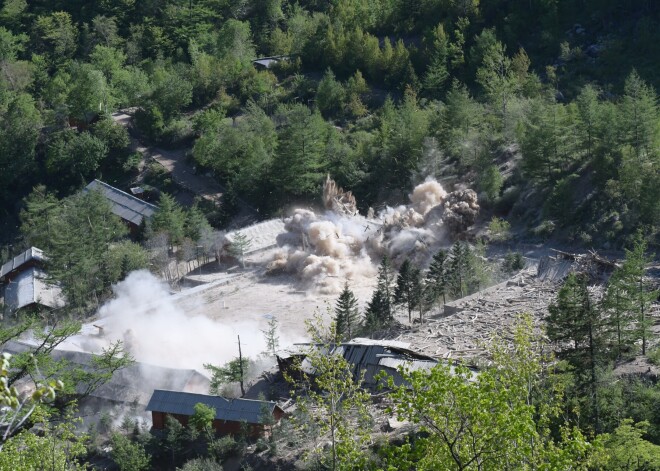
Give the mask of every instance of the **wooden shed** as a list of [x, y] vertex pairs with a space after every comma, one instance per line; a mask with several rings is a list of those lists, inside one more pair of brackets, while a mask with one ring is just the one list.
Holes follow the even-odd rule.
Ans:
[[228, 399], [224, 397], [165, 390], [155, 390], [146, 408], [147, 412], [151, 410], [153, 429], [160, 430], [165, 428], [167, 415], [177, 420], [185, 426], [194, 412], [194, 406], [199, 403], [214, 408], [216, 415], [212, 426], [219, 435], [234, 435], [240, 433], [243, 423], [247, 424], [249, 437], [256, 438], [263, 435], [266, 430], [266, 425], [278, 422], [285, 413], [275, 402], [244, 399]]

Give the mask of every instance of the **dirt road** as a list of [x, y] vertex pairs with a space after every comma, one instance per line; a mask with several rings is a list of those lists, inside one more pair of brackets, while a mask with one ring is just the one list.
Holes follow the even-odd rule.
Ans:
[[[195, 169], [185, 161], [186, 153], [185, 149], [167, 150], [155, 147], [148, 147], [144, 145], [135, 137], [131, 136], [131, 147], [133, 151], [143, 154], [145, 157], [154, 159], [171, 173], [174, 181], [183, 188], [207, 200], [219, 203], [223, 193], [222, 187], [210, 177], [196, 174]], [[128, 128], [131, 122], [132, 116], [122, 111], [113, 113], [112, 117], [115, 122]]]
[[[161, 148], [145, 145], [131, 134], [131, 151], [143, 154], [147, 159], [152, 158], [170, 172], [175, 183], [190, 193], [219, 205], [224, 191], [223, 187], [219, 183], [209, 176], [197, 174], [193, 166], [186, 162], [186, 149], [165, 150]], [[238, 199], [239, 209], [230, 226], [239, 227], [258, 221], [260, 219], [257, 211], [241, 199]], [[129, 111], [119, 111], [112, 114], [112, 120], [130, 130], [132, 116]], [[192, 199], [187, 203], [191, 204]]]

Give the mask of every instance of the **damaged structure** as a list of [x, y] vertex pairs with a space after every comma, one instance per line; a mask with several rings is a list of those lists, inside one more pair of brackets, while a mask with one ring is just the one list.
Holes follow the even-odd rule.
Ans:
[[31, 247], [0, 267], [0, 298], [5, 310], [11, 313], [23, 308], [34, 306], [43, 306], [49, 308], [56, 308], [64, 306], [64, 299], [60, 288], [55, 284], [47, 282], [47, 276], [44, 266], [47, 260], [42, 250]]
[[194, 412], [195, 405], [200, 403], [215, 409], [215, 417], [212, 423], [213, 428], [219, 435], [233, 435], [241, 433], [243, 424], [247, 424], [249, 437], [256, 438], [263, 435], [267, 430], [268, 425], [276, 424], [285, 413], [275, 402], [245, 399], [228, 399], [224, 397], [165, 390], [154, 390], [146, 409], [152, 413], [152, 422], [154, 430], [163, 430], [166, 426], [166, 417], [169, 416], [175, 419], [185, 426]]
[[[357, 338], [348, 342], [334, 345], [324, 354], [331, 355], [341, 355], [350, 366], [354, 379], [361, 379], [364, 387], [374, 388], [383, 382], [379, 378], [380, 373], [384, 373], [393, 379], [395, 386], [405, 384], [399, 372], [399, 367], [404, 367], [410, 371], [429, 370], [439, 362], [432, 357], [411, 350], [409, 344], [405, 342]], [[277, 362], [281, 372], [292, 377], [299, 377], [301, 372], [310, 375], [314, 375], [314, 368], [306, 354], [306, 350], [313, 346], [298, 345], [296, 348], [276, 353]]]
[[337, 185], [335, 181], [331, 179], [329, 173], [323, 187], [323, 195], [322, 195], [325, 208], [338, 214], [353, 217], [359, 214], [356, 200], [351, 191], [345, 191]]

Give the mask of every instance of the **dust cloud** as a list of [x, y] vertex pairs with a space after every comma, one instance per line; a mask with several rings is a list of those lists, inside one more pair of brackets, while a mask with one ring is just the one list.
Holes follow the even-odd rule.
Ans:
[[[115, 297], [100, 308], [98, 315], [99, 319], [93, 323], [103, 328], [101, 335], [79, 335], [71, 339], [71, 344], [89, 352], [98, 352], [112, 342], [122, 340], [126, 349], [139, 362], [172, 368], [193, 369], [204, 372], [203, 363], [221, 365], [238, 356], [237, 334], [241, 336], [242, 354], [247, 357], [255, 358], [266, 349], [265, 340], [261, 330], [266, 327], [256, 322], [235, 323], [228, 324], [199, 315], [187, 315], [172, 299], [166, 285], [145, 269], [128, 274], [126, 279], [113, 287]], [[280, 336], [280, 345], [287, 346], [286, 339]], [[65, 344], [61, 348], [70, 348]]]
[[[345, 281], [363, 277], [373, 277], [377, 270], [377, 265], [383, 255], [387, 254], [398, 267], [407, 257], [420, 266], [426, 264], [437, 248], [450, 244], [454, 238], [474, 223], [479, 210], [476, 193], [468, 188], [448, 193], [436, 179], [430, 178], [415, 187], [409, 197], [409, 204], [386, 208], [373, 217], [368, 218], [345, 210], [338, 211], [348, 205], [329, 204], [326, 200], [327, 211], [321, 214], [305, 209], [295, 209], [290, 217], [284, 220], [286, 232], [278, 237], [279, 249], [268, 266], [270, 272], [284, 271], [297, 274], [305, 288], [328, 294], [339, 292]], [[334, 188], [334, 183], [328, 178], [325, 188]]]

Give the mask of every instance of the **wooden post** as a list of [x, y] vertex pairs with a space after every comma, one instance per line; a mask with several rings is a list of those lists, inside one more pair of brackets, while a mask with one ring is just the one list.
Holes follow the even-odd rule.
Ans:
[[245, 394], [244, 385], [244, 376], [242, 359], [241, 346], [240, 339], [240, 335], [238, 335], [239, 357], [240, 379], [241, 396], [242, 398]]

